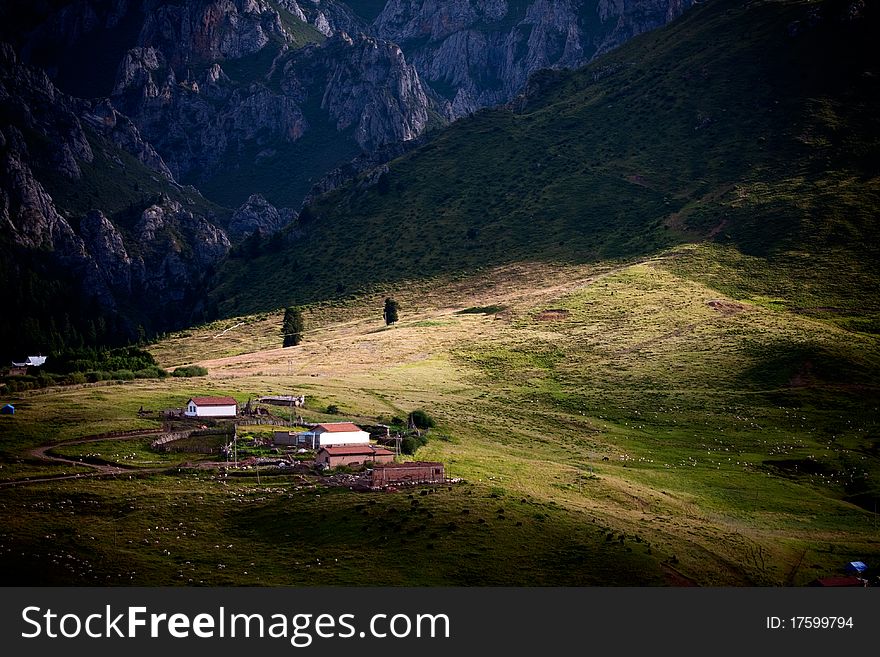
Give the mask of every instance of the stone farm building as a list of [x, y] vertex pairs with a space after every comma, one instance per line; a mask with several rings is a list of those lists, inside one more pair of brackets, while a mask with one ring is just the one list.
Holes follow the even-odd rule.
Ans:
[[190, 417], [235, 417], [237, 414], [237, 401], [232, 397], [225, 396], [223, 397], [192, 397], [187, 403], [184, 411], [184, 415]]
[[369, 462], [376, 463], [389, 463], [394, 460], [395, 454], [389, 450], [371, 445], [344, 445], [323, 447], [319, 449], [316, 459], [316, 465], [333, 468], [345, 465], [362, 465]]
[[287, 430], [276, 430], [274, 432], [273, 444], [276, 446], [290, 446], [301, 447], [305, 446], [305, 441], [299, 437], [306, 432], [298, 432]]
[[292, 445], [316, 450], [325, 447], [339, 445], [369, 445], [370, 439], [370, 434], [351, 422], [339, 422], [337, 423], [323, 423], [317, 425], [309, 431], [301, 432], [276, 431], [274, 441], [276, 445]]
[[393, 485], [400, 485], [430, 483], [443, 483], [445, 479], [444, 468], [443, 464], [438, 462], [408, 462], [404, 463], [398, 463], [376, 464], [371, 473], [371, 487], [375, 489]]

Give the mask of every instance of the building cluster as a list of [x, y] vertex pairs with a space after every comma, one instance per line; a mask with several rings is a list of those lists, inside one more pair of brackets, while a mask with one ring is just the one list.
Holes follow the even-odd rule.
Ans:
[[[438, 462], [417, 462], [395, 463], [396, 453], [371, 443], [369, 433], [351, 422], [330, 422], [317, 424], [304, 431], [292, 431], [288, 428], [274, 431], [274, 446], [312, 450], [316, 452], [315, 464], [325, 469], [331, 469], [343, 466], [355, 467], [371, 464], [369, 487], [376, 489], [424, 483], [441, 483], [445, 480], [444, 465]], [[188, 417], [201, 418], [235, 418], [239, 412], [235, 398], [227, 396], [191, 397], [187, 402], [183, 414]], [[295, 398], [284, 398], [285, 403]]]

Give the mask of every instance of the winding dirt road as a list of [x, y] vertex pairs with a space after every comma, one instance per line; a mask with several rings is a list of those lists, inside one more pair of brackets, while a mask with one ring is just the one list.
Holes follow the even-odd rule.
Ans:
[[[12, 486], [70, 479], [77, 479], [115, 476], [123, 474], [147, 474], [163, 472], [180, 466], [174, 465], [167, 465], [162, 467], [150, 468], [125, 467], [117, 465], [96, 463], [53, 455], [50, 450], [64, 446], [101, 442], [109, 440], [125, 441], [142, 439], [148, 437], [156, 437], [156, 432], [146, 431], [141, 433], [119, 436], [92, 436], [44, 445], [28, 450], [27, 455], [47, 463], [58, 465], [79, 466], [91, 468], [93, 472], [40, 476], [0, 482], [0, 488]], [[193, 467], [209, 469], [225, 466], [226, 462], [201, 462], [196, 464], [185, 464], [189, 468]]]

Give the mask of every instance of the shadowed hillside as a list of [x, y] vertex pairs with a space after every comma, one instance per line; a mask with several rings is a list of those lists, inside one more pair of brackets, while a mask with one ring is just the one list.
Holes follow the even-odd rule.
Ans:
[[224, 316], [357, 291], [375, 283], [457, 272], [519, 260], [585, 262], [650, 254], [680, 242], [711, 239], [784, 267], [792, 257], [808, 254], [815, 266], [796, 272], [823, 287], [825, 268], [846, 267], [853, 274], [840, 293], [866, 293], [874, 287], [876, 211], [880, 204], [877, 178], [878, 120], [877, 52], [870, 42], [878, 27], [876, 8], [854, 2], [739, 2], [720, 0], [700, 6], [665, 28], [639, 37], [580, 71], [536, 74], [526, 94], [504, 109], [485, 110], [436, 134], [426, 145], [313, 203], [284, 243], [277, 239], [251, 251], [255, 257], [226, 263], [213, 293]]

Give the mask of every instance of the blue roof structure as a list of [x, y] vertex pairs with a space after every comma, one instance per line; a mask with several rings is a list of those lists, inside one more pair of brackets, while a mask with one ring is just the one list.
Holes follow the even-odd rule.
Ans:
[[15, 410], [14, 406], [11, 405], [11, 404], [7, 404], [0, 408], [0, 414], [14, 414]]
[[847, 566], [847, 570], [856, 572], [861, 573], [867, 570], [867, 565], [860, 561], [852, 561]]

